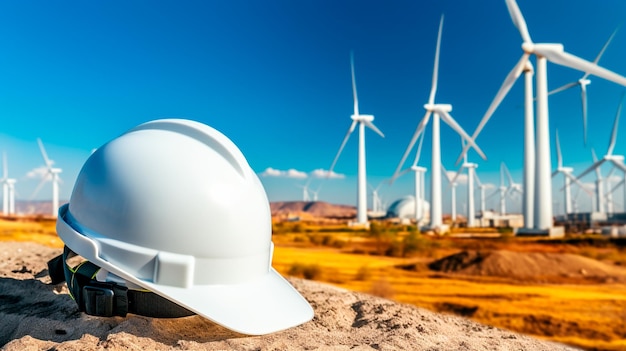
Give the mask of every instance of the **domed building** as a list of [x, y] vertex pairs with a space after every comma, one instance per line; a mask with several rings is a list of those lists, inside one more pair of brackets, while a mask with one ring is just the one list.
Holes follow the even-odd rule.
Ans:
[[[398, 218], [402, 220], [408, 220], [415, 219], [415, 197], [410, 195], [401, 198], [393, 202], [388, 208], [386, 218]], [[425, 221], [429, 220], [430, 212], [430, 203], [424, 200], [421, 200], [422, 215], [419, 219], [421, 224], [425, 222]]]

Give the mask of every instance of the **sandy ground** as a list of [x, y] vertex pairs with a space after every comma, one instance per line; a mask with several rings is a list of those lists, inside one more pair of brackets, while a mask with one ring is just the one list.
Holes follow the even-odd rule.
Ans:
[[575, 350], [569, 347], [544, 341], [477, 323], [457, 316], [437, 314], [426, 310], [306, 280], [290, 279], [292, 283], [312, 305], [316, 316], [311, 322], [285, 331], [263, 336], [247, 336], [234, 333], [198, 316], [176, 319], [154, 319], [137, 316], [106, 318], [88, 316], [78, 312], [64, 285], [52, 286], [47, 273], [47, 261], [61, 252], [57, 249], [52, 249], [38, 244], [2, 242], [0, 246], [0, 344], [3, 350], [144, 350], [389, 350]]

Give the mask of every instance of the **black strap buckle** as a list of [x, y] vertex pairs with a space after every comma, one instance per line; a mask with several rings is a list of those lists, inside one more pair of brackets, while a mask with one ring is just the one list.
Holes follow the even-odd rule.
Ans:
[[121, 291], [119, 288], [114, 290], [113, 284], [101, 283], [103, 284], [96, 284], [92, 283], [83, 287], [82, 295], [84, 310], [87, 314], [96, 316], [109, 317], [116, 315], [115, 305], [116, 297], [115, 290]]

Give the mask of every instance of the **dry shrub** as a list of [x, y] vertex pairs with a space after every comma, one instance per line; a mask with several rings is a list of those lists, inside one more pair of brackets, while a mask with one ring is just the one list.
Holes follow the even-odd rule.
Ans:
[[294, 262], [290, 267], [288, 273], [289, 275], [294, 276], [301, 277], [310, 280], [314, 280], [321, 275], [321, 269], [319, 265], [315, 264], [303, 264], [298, 262]]
[[370, 293], [375, 296], [379, 296], [380, 297], [389, 299], [393, 298], [394, 294], [394, 290], [391, 284], [386, 280], [386, 279], [382, 278], [372, 283], [370, 290]]
[[355, 276], [355, 280], [360, 281], [364, 281], [370, 279], [372, 274], [370, 269], [369, 267], [365, 265], [366, 266], [361, 266], [357, 271]]

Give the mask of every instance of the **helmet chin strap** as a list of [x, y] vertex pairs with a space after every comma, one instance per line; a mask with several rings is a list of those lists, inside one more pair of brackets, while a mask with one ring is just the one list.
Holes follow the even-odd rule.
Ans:
[[194, 315], [194, 313], [150, 291], [129, 289], [125, 285], [113, 282], [101, 282], [96, 280], [96, 276], [101, 268], [88, 261], [84, 261], [72, 268], [66, 260], [78, 255], [65, 245], [63, 253], [48, 262], [49, 274], [53, 284], [66, 282], [71, 296], [76, 302], [80, 310], [90, 315], [106, 317], [117, 316], [124, 316], [128, 313], [157, 318], [176, 318]]

